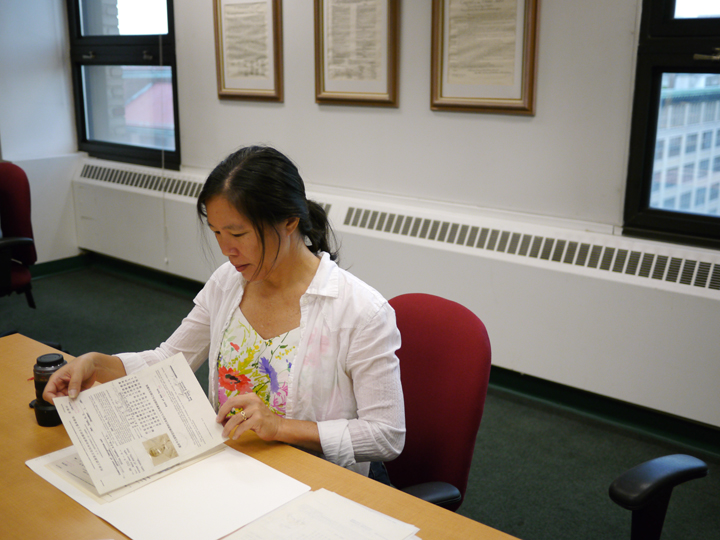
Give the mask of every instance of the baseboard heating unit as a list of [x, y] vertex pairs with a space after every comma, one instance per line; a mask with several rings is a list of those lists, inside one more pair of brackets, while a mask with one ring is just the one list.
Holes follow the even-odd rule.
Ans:
[[[414, 207], [408, 202], [384, 202], [373, 196], [364, 200], [359, 196], [309, 190], [309, 195], [323, 204], [338, 233], [348, 232], [385, 240], [465, 253], [472, 256], [495, 258], [564, 272], [577, 273], [707, 297], [720, 299], [720, 257], [712, 252], [576, 229], [548, 226], [480, 216], [462, 210], [449, 211], [446, 206], [433, 209], [426, 204]], [[205, 178], [203, 174], [168, 171], [90, 159], [84, 159], [74, 178], [78, 238], [81, 247], [187, 277], [205, 280], [209, 269], [198, 258], [198, 252], [189, 245], [198, 235], [195, 202]], [[134, 241], [127, 242], [129, 234]]]

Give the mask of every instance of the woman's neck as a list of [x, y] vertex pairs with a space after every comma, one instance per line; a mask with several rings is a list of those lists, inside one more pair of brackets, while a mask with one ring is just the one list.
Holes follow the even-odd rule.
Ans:
[[278, 259], [269, 274], [261, 281], [247, 283], [258, 292], [263, 295], [271, 295], [300, 290], [305, 291], [314, 277], [320, 262], [319, 258], [310, 251], [302, 240], [298, 240], [287, 246], [286, 251], [278, 254]]

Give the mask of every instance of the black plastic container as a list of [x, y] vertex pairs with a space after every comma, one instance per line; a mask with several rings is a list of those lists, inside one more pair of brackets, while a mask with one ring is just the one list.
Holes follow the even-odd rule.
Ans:
[[61, 424], [60, 418], [55, 406], [43, 400], [42, 395], [46, 385], [53, 373], [55, 372], [67, 363], [61, 354], [57, 353], [50, 353], [38, 357], [33, 369], [36, 398], [31, 404], [34, 408], [38, 425], [46, 427], [52, 427]]

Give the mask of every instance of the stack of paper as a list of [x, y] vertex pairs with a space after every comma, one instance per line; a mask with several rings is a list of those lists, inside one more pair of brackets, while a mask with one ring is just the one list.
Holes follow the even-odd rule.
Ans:
[[[54, 471], [53, 463], [75, 452], [73, 447], [26, 462], [31, 469], [98, 516], [111, 524], [134, 540], [157, 540], [163, 538], [178, 540], [217, 540], [308, 491], [309, 487], [252, 458], [225, 446], [223, 451], [150, 483], [110, 502], [98, 502], [98, 498]], [[71, 537], [73, 531], [66, 531]]]
[[225, 540], [276, 540], [282, 538], [297, 540], [405, 540], [412, 538], [419, 529], [324, 489], [320, 489], [297, 498], [227, 537]]
[[223, 444], [222, 426], [215, 421], [216, 415], [195, 377], [181, 354], [142, 371], [82, 392], [76, 399], [58, 398], [55, 403], [74, 446], [27, 462], [31, 469], [91, 511], [135, 540], [170, 538], [174, 540], [217, 540], [308, 491], [309, 487]]

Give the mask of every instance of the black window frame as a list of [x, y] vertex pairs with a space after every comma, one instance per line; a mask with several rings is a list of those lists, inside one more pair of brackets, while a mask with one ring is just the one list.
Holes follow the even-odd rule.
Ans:
[[[76, 127], [79, 150], [87, 152], [92, 157], [148, 166], [179, 170], [181, 164], [177, 74], [175, 46], [174, 15], [173, 0], [167, 0], [168, 33], [163, 35], [93, 36], [83, 36], [81, 31], [80, 0], [67, 0], [67, 8], [69, 28], [70, 48]], [[129, 65], [170, 67], [173, 98], [175, 149], [173, 151], [93, 140], [88, 138], [82, 71], [83, 66]]]
[[675, 0], [643, 0], [641, 25], [638, 48], [627, 182], [625, 199], [623, 235], [720, 249], [720, 218], [707, 215], [693, 214], [650, 208], [650, 200], [658, 121], [658, 111], [660, 100], [661, 79], [663, 73], [720, 73], [720, 61], [696, 59], [697, 54], [711, 56], [720, 52], [720, 18], [696, 19], [674, 19]]

